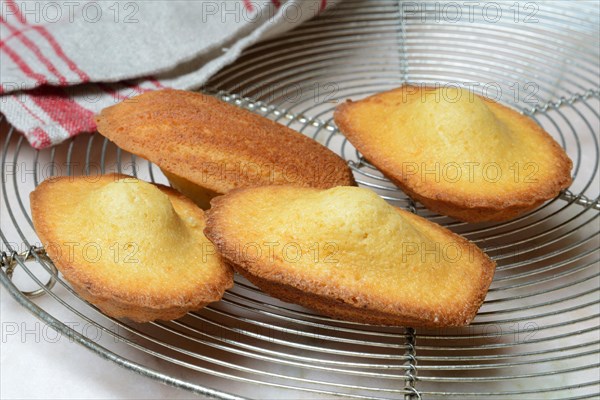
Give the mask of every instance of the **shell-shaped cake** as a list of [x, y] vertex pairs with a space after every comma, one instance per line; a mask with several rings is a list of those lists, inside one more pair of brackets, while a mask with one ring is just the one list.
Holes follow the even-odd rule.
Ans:
[[412, 213], [393, 207], [370, 190], [356, 187], [340, 187], [324, 190], [286, 186], [267, 186], [237, 190], [214, 199], [207, 215], [206, 236], [214, 243], [225, 260], [264, 292], [282, 300], [298, 304], [335, 318], [363, 323], [423, 327], [462, 326], [470, 323], [484, 300], [495, 271], [495, 264], [474, 244], [444, 228]]
[[161, 168], [173, 186], [189, 197], [203, 208], [207, 208], [211, 198], [236, 188], [269, 185], [294, 185], [321, 188], [355, 184], [352, 173], [343, 159], [323, 145], [289, 128], [259, 115], [221, 101], [211, 96], [199, 93], [179, 90], [162, 90], [143, 94], [105, 109], [96, 118], [98, 131], [123, 149], [149, 160]]
[[125, 175], [112, 174], [99, 176], [65, 177], [51, 178], [40, 184], [30, 195], [33, 224], [48, 255], [65, 278], [82, 297], [112, 317], [124, 317], [140, 322], [176, 319], [189, 311], [199, 309], [211, 302], [220, 300], [224, 292], [233, 285], [233, 272], [216, 253], [215, 248], [203, 234], [205, 223], [204, 212], [191, 201], [173, 189], [148, 183]]
[[336, 124], [352, 144], [375, 166], [410, 196], [435, 212], [469, 222], [508, 220], [533, 209], [557, 195], [571, 184], [572, 162], [557, 142], [532, 119], [512, 109], [463, 89], [404, 86], [397, 89], [377, 94], [356, 102], [346, 102], [337, 108], [334, 116]]

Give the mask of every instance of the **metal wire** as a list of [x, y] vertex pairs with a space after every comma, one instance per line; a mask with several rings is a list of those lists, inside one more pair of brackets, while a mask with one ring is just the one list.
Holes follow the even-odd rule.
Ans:
[[[50, 150], [35, 152], [11, 128], [5, 141], [1, 159], [2, 189], [1, 203], [8, 216], [0, 232], [4, 246], [0, 261], [0, 281], [21, 304], [55, 329], [102, 356], [146, 376], [195, 392], [218, 398], [273, 397], [310, 398], [337, 395], [354, 398], [404, 399], [437, 398], [596, 398], [600, 392], [598, 378], [600, 334], [599, 206], [598, 169], [600, 158], [599, 133], [600, 119], [598, 11], [594, 4], [553, 2], [535, 4], [535, 25], [514, 20], [515, 2], [495, 3], [510, 17], [491, 24], [481, 12], [487, 3], [473, 5], [473, 20], [451, 22], [443, 10], [452, 2], [348, 1], [282, 37], [250, 48], [240, 60], [211, 79], [205, 90], [228, 102], [286, 124], [340, 153], [348, 162], [361, 186], [372, 188], [391, 203], [431, 219], [469, 238], [495, 259], [499, 267], [483, 307], [470, 327], [437, 330], [381, 327], [332, 320], [305, 309], [269, 298], [240, 277], [222, 301], [176, 321], [140, 325], [109, 318], [77, 296], [38, 246], [27, 203], [28, 193], [48, 176], [125, 172], [153, 182], [167, 183], [157, 166], [124, 152], [97, 135], [82, 135]], [[333, 107], [348, 98], [358, 98], [405, 83], [439, 84], [495, 83], [503, 90], [499, 99], [531, 116], [560, 142], [574, 162], [574, 184], [556, 199], [527, 214], [505, 223], [468, 224], [433, 214], [398, 190], [340, 134], [332, 121]], [[12, 283], [11, 275], [21, 269], [50, 300], [42, 310]], [[115, 341], [100, 344], [64, 324], [75, 319], [93, 325]], [[158, 370], [126, 357], [131, 350], [165, 361]], [[514, 92], [533, 82], [537, 85], [534, 102]], [[16, 236], [6, 237], [5, 223], [11, 224]], [[33, 165], [20, 166], [33, 158]]]

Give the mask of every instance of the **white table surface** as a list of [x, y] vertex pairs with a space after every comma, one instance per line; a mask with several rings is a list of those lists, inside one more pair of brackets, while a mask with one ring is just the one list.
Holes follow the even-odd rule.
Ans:
[[109, 361], [103, 360], [90, 351], [72, 342], [66, 337], [60, 336], [23, 308], [1, 287], [0, 292], [0, 322], [1, 326], [0, 357], [0, 398], [5, 399], [180, 399], [200, 398], [192, 394], [137, 375]]

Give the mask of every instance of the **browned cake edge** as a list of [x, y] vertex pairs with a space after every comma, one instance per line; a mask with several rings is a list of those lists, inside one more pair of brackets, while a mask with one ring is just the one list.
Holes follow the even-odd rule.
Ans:
[[[554, 198], [564, 189], [569, 187], [572, 182], [571, 174], [572, 162], [560, 145], [545, 131], [531, 119], [499, 103], [487, 101], [495, 110], [495, 114], [501, 114], [514, 119], [518, 119], [532, 132], [551, 145], [551, 151], [556, 160], [557, 168], [560, 172], [551, 179], [540, 180], [540, 185], [532, 185], [525, 190], [504, 195], [472, 196], [462, 198], [453, 194], [445, 193], [434, 183], [420, 186], [415, 184], [416, 176], [408, 177], [402, 175], [402, 169], [399, 165], [404, 160], [387, 160], [381, 157], [377, 148], [354, 129], [351, 115], [352, 107], [362, 101], [373, 101], [377, 94], [357, 102], [353, 102], [349, 100], [337, 107], [334, 113], [334, 120], [339, 129], [356, 148], [375, 166], [387, 177], [413, 199], [420, 202], [429, 209], [440, 214], [449, 216], [467, 222], [504, 221], [512, 218], [534, 209], [546, 201]], [[403, 87], [394, 90], [404, 90]]]
[[[219, 301], [226, 289], [233, 287], [233, 270], [224, 263], [224, 275], [220, 281], [213, 282], [184, 299], [180, 296], [171, 296], [167, 299], [155, 300], [146, 295], [142, 295], [135, 293], [128, 293], [125, 287], [123, 291], [115, 292], [89, 280], [79, 273], [81, 266], [69, 261], [68, 257], [61, 257], [59, 246], [48, 246], [49, 243], [59, 243], [54, 237], [52, 227], [47, 224], [44, 216], [48, 209], [45, 204], [52, 202], [52, 193], [51, 186], [66, 180], [71, 182], [90, 177], [70, 177], [64, 176], [50, 178], [41, 183], [30, 195], [32, 218], [35, 230], [49, 257], [64, 277], [81, 297], [95, 305], [107, 315], [118, 318], [125, 317], [137, 322], [146, 322], [157, 319], [166, 320], [174, 319], [185, 315], [188, 311], [197, 310], [212, 302]], [[203, 212], [187, 198], [171, 188], [159, 184], [155, 184], [161, 191], [171, 197], [175, 197], [183, 201], [188, 206], [201, 218], [205, 218]], [[121, 179], [136, 179], [130, 176], [119, 174], [108, 174], [95, 181], [99, 183]]]
[[[482, 222], [499, 222], [508, 220], [516, 217], [536, 208], [544, 203], [548, 199], [540, 199], [530, 203], [520, 204], [514, 204], [513, 202], [507, 201], [504, 206], [495, 204], [494, 206], [483, 206], [468, 204], [452, 199], [434, 199], [427, 197], [415, 192], [413, 188], [403, 182], [396, 179], [384, 172], [384, 173], [391, 181], [405, 192], [411, 198], [421, 203], [430, 210], [439, 214], [449, 216], [461, 221], [473, 223]], [[558, 193], [548, 198], [554, 198], [559, 192]]]
[[67, 280], [80, 297], [97, 307], [106, 315], [116, 318], [127, 318], [135, 322], [142, 323], [158, 320], [168, 321], [182, 317], [191, 311], [199, 310], [209, 304], [220, 299], [203, 302], [196, 301], [162, 308], [157, 307], [159, 304], [145, 306], [129, 301], [125, 301], [118, 299], [113, 296], [101, 296], [97, 294], [93, 294], [83, 285], [69, 279], [65, 275], [65, 280]]
[[[266, 148], [280, 147], [280, 155], [276, 162], [280, 165], [283, 171], [303, 171], [296, 176], [292, 173], [290, 179], [298, 179], [298, 182], [285, 182], [310, 187], [327, 188], [337, 186], [356, 186], [352, 172], [343, 158], [316, 141], [298, 132], [267, 118], [224, 102], [211, 96], [195, 92], [167, 89], [142, 94], [126, 101], [104, 109], [96, 117], [97, 131], [123, 149], [157, 164], [160, 168], [185, 179], [205, 189], [222, 194], [239, 187], [260, 186], [274, 184], [271, 180], [246, 182], [247, 178], [238, 174], [225, 174], [217, 179], [212, 176], [209, 166], [216, 164], [215, 160], [179, 158], [167, 150], [167, 144], [186, 140], [185, 135], [189, 135], [176, 120], [186, 113], [193, 115], [198, 109], [194, 101], [202, 102], [203, 106], [212, 110], [211, 119], [212, 129], [219, 131], [229, 124], [244, 124], [244, 135], [254, 135], [257, 131], [269, 132], [269, 139], [280, 137], [284, 140], [263, 141], [245, 149], [255, 160], [260, 160]], [[147, 141], [139, 129], [143, 124], [161, 126], [155, 120], [166, 121], [174, 128], [162, 132], [160, 136]], [[161, 115], [161, 111], [177, 101], [178, 106], [178, 117]], [[221, 154], [232, 154], [223, 142], [216, 141], [210, 144]], [[239, 159], [226, 160], [228, 166], [239, 164]], [[299, 155], [311, 155], [309, 161]], [[243, 137], [237, 142], [244, 143]]]
[[211, 208], [207, 213], [205, 235], [217, 248], [224, 259], [251, 282], [266, 293], [281, 300], [301, 305], [333, 318], [361, 323], [397, 326], [426, 327], [447, 327], [468, 325], [476, 315], [484, 300], [494, 275], [496, 264], [472, 242], [430, 221], [399, 209], [397, 211], [409, 218], [417, 219], [455, 241], [463, 250], [470, 249], [468, 253], [476, 256], [483, 271], [477, 284], [474, 297], [468, 304], [456, 305], [451, 304], [441, 310], [431, 310], [415, 304], [409, 306], [393, 304], [381, 297], [363, 295], [349, 291], [343, 287], [332, 282], [325, 285], [317, 281], [310, 282], [297, 274], [283, 275], [280, 270], [274, 270], [265, 265], [244, 259], [239, 252], [230, 252], [226, 249], [235, 248], [234, 239], [228, 240], [228, 233], [222, 230], [220, 220], [227, 217], [228, 203], [234, 203], [236, 198], [249, 189], [239, 189], [213, 199]]

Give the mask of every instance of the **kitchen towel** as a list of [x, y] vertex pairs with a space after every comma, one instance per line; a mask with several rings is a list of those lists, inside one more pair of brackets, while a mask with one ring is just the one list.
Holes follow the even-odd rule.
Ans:
[[339, 0], [208, 0], [126, 1], [107, 0], [95, 1], [38, 1], [0, 0], [0, 111], [13, 126], [24, 134], [32, 146], [39, 149], [55, 145], [79, 133], [95, 131], [94, 115], [104, 108], [140, 93], [164, 88], [197, 89], [224, 66], [234, 61], [250, 45], [282, 33], [315, 16]]

